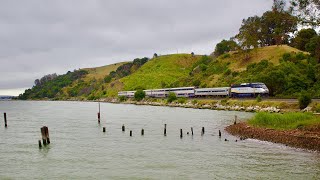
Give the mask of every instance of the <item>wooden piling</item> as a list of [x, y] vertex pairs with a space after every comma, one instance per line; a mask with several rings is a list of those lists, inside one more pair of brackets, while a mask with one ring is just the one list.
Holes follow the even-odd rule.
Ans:
[[41, 132], [43, 144], [45, 146], [48, 144], [50, 144], [49, 132], [48, 127], [44, 126], [41, 128]]
[[99, 111], [97, 115], [98, 115], [98, 122], [100, 125], [100, 101], [99, 104]]
[[205, 132], [205, 128], [203, 126], [202, 129], [201, 135], [204, 135]]
[[41, 140], [38, 140], [39, 149], [40, 148], [42, 148]]
[[132, 130], [130, 130], [130, 136], [132, 136]]
[[168, 135], [166, 134], [166, 130], [167, 124], [164, 124], [164, 136]]
[[4, 120], [5, 126], [7, 129], [7, 115], [8, 114], [4, 113]]
[[191, 127], [191, 133], [193, 137], [193, 127]]
[[144, 136], [144, 129], [141, 130], [141, 135]]
[[184, 130], [180, 129], [180, 138], [184, 137], [183, 136], [183, 131]]
[[106, 132], [106, 127], [103, 127], [103, 132]]
[[219, 136], [221, 139], [221, 131], [219, 129]]
[[123, 123], [122, 128], [122, 132], [126, 131], [125, 130], [125, 127]]
[[235, 115], [234, 125], [238, 124], [237, 123], [237, 115]]

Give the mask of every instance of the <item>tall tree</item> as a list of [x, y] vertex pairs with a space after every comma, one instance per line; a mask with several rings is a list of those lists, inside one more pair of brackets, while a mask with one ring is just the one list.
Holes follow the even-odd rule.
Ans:
[[291, 4], [291, 5], [290, 9], [292, 13], [298, 16], [301, 23], [307, 25], [316, 26], [320, 26], [320, 0], [290, 0]]
[[320, 64], [320, 36], [316, 36], [312, 38], [309, 43], [306, 44], [306, 50], [311, 53], [311, 55], [315, 57], [318, 61]]
[[262, 37], [261, 30], [262, 26], [261, 22], [261, 18], [257, 16], [253, 16], [246, 19], [243, 19], [242, 24], [239, 30], [239, 34], [235, 37], [239, 40], [240, 46], [244, 49], [246, 49], [255, 48], [259, 46], [263, 46], [264, 43]]
[[298, 32], [296, 36], [292, 41], [292, 45], [298, 49], [302, 50], [303, 51], [307, 50], [306, 49], [306, 44], [308, 44], [313, 37], [317, 36], [317, 34], [315, 30], [310, 28], [308, 29], [303, 29]]
[[265, 45], [277, 45], [285, 43], [289, 42], [288, 41], [289, 35], [290, 33], [294, 33], [297, 29], [297, 22], [298, 22], [296, 17], [291, 15], [289, 12], [285, 11], [279, 11], [275, 9], [272, 10], [274, 11], [268, 11], [264, 13], [261, 20], [262, 28], [261, 30], [263, 35], [263, 39], [265, 43]]
[[223, 40], [217, 44], [215, 48], [214, 55], [217, 56], [221, 55], [227, 52], [236, 50], [238, 46], [236, 42], [232, 40]]

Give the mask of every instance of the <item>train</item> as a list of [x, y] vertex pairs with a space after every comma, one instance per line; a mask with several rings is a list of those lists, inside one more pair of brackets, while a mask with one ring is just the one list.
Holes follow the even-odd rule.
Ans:
[[[260, 82], [256, 82], [254, 83], [244, 83], [232, 85], [229, 87], [219, 87], [207, 88], [185, 87], [170, 88], [158, 89], [152, 89], [144, 90], [146, 97], [157, 98], [164, 98], [168, 97], [169, 93], [171, 92], [175, 93], [177, 97], [195, 98], [208, 97], [229, 97], [233, 98], [250, 97], [256, 97], [259, 95], [266, 98], [269, 94], [269, 90], [265, 84]], [[133, 98], [136, 91], [120, 91], [117, 96], [124, 96], [128, 98]]]

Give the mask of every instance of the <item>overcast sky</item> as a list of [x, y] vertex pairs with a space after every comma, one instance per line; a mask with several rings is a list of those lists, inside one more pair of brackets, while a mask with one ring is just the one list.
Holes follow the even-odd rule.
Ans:
[[50, 73], [64, 74], [68, 71], [80, 68], [100, 66], [122, 61], [127, 61], [139, 57], [151, 57], [155, 52], [159, 54], [182, 53], [210, 54], [214, 49], [216, 43], [235, 35], [239, 29], [242, 19], [254, 15], [260, 15], [271, 7], [273, 0], [126, 0], [31, 0], [1, 0], [0, 11], [0, 94], [17, 94], [22, 90], [20, 88], [32, 87], [35, 79]]

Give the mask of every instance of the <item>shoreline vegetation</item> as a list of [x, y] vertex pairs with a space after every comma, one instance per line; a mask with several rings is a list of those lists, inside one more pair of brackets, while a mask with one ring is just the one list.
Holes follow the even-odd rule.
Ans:
[[320, 116], [313, 115], [312, 113], [292, 112], [281, 114], [258, 112], [253, 118], [248, 120], [247, 122], [243, 122], [231, 125], [225, 128], [227, 132], [235, 136], [239, 136], [241, 140], [244, 139], [251, 138], [276, 143], [280, 143], [289, 146], [297, 148], [301, 148], [320, 152]]

